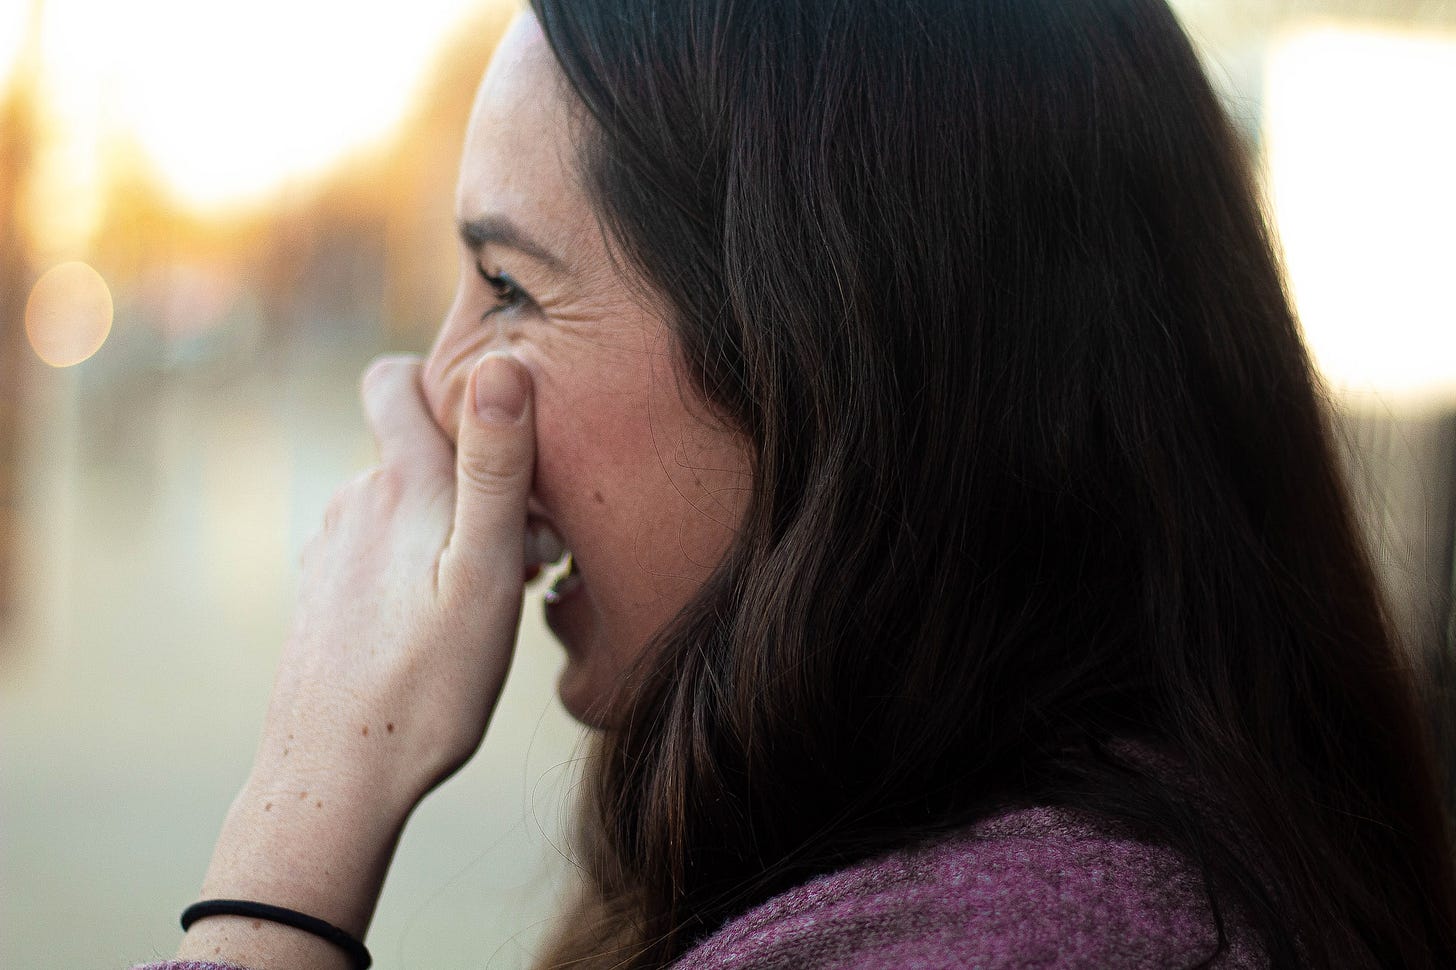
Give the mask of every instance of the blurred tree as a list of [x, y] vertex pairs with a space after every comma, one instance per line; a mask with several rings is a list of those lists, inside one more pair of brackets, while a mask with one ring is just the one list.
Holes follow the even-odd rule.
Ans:
[[26, 34], [9, 89], [0, 101], [0, 624], [10, 616], [15, 604], [17, 548], [19, 538], [20, 454], [27, 373], [30, 364], [24, 321], [31, 271], [26, 234], [22, 219], [38, 127], [36, 108], [42, 2], [32, 0]]

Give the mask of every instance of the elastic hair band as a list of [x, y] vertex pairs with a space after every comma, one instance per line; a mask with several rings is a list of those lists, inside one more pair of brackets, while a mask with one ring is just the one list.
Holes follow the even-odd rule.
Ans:
[[345, 931], [323, 920], [289, 909], [268, 904], [243, 900], [217, 899], [198, 902], [186, 907], [181, 916], [181, 926], [185, 933], [193, 923], [203, 918], [228, 915], [262, 919], [296, 928], [321, 938], [343, 949], [349, 956], [356, 970], [368, 970], [372, 963], [372, 957], [364, 944]]

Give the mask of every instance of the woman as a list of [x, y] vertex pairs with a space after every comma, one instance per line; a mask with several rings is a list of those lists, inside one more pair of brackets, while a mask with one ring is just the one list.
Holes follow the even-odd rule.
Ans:
[[584, 893], [542, 966], [1121, 966], [1432, 967], [1456, 965], [1456, 880], [1430, 745], [1337, 474], [1324, 412], [1278, 273], [1242, 148], [1163, 0], [905, 0], [897, 4], [704, 0], [538, 0], [501, 45], [478, 95], [458, 183], [462, 284], [428, 361], [381, 361], [363, 381], [382, 464], [340, 493], [307, 557], [300, 617], [286, 650], [256, 763], [226, 822], [202, 895], [271, 903], [327, 921], [347, 938], [212, 907], [193, 921], [178, 957], [264, 967], [351, 966], [405, 817], [479, 745], [508, 664], [523, 580], [567, 546], [572, 564], [549, 594], [548, 620], [568, 654], [559, 693], [572, 714], [601, 731], [584, 824]]

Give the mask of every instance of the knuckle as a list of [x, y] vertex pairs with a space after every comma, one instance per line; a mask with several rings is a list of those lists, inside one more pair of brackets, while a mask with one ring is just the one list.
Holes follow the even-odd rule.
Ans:
[[357, 473], [336, 492], [334, 498], [342, 504], [348, 504], [359, 500], [359, 496], [369, 490], [377, 467], [371, 467]]
[[500, 456], [490, 455], [464, 460], [460, 463], [460, 475], [468, 485], [476, 491], [494, 497], [511, 496], [522, 488], [523, 473], [512, 463], [502, 460]]
[[347, 486], [331, 496], [324, 510], [324, 531], [331, 531], [335, 528], [342, 517], [348, 502], [347, 494], [349, 490]]
[[503, 441], [491, 441], [474, 438], [467, 441], [457, 454], [458, 473], [461, 483], [490, 495], [513, 495], [528, 486], [533, 470], [533, 447], [531, 440], [514, 437]]
[[324, 526], [326, 531], [333, 529], [352, 507], [369, 502], [370, 493], [376, 490], [376, 479], [380, 470], [376, 467], [368, 469], [357, 474], [333, 493], [325, 507], [324, 514]]
[[387, 507], [392, 507], [399, 504], [406, 490], [406, 471], [395, 463], [387, 463], [374, 467], [368, 474], [367, 485], [377, 504]]

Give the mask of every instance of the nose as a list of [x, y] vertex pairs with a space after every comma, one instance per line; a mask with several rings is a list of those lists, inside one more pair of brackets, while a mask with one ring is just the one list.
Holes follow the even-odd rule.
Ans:
[[468, 371], [460, 361], [453, 361], [443, 346], [447, 334], [443, 330], [425, 361], [421, 371], [421, 388], [430, 411], [438, 427], [454, 442], [457, 437], [463, 388], [468, 377]]

